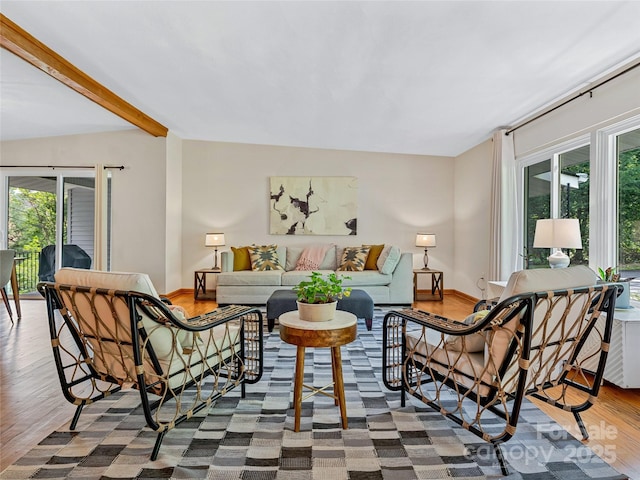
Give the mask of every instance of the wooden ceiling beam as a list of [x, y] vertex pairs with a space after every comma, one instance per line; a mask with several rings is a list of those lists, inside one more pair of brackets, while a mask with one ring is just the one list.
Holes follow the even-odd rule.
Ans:
[[0, 13], [0, 43], [1, 47], [11, 52], [77, 92], [113, 113], [150, 134], [157, 137], [166, 137], [168, 129], [164, 126], [121, 98], [110, 90], [86, 74], [6, 17]]

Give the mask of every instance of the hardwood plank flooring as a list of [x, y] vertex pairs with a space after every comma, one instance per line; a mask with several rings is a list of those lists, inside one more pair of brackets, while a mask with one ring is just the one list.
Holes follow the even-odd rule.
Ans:
[[[22, 301], [23, 319], [12, 326], [5, 308], [0, 306], [0, 472], [9, 466], [51, 432], [70, 420], [75, 410], [62, 396], [53, 361], [46, 317], [46, 306], [41, 299]], [[640, 389], [625, 390], [605, 383], [595, 406], [582, 415], [593, 436], [586, 444], [598, 451], [619, 471], [636, 480], [640, 480], [640, 409]], [[446, 294], [443, 301], [421, 301], [414, 304], [415, 308], [461, 320], [472, 311], [472, 302], [452, 294]], [[205, 313], [216, 307], [215, 301], [194, 301], [192, 293], [187, 290], [171, 297], [173, 302], [184, 307], [192, 316]], [[580, 439], [571, 414], [537, 402], [542, 409], [575, 436]]]

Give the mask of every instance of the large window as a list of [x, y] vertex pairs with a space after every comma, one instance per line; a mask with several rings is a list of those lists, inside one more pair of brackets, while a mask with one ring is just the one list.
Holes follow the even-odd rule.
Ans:
[[618, 271], [625, 277], [640, 277], [640, 128], [615, 136], [618, 171]]
[[532, 163], [524, 168], [524, 268], [539, 268], [548, 266], [547, 258], [551, 253], [549, 249], [532, 248], [537, 220], [549, 218], [575, 218], [579, 219], [583, 248], [567, 252], [571, 258], [572, 264], [588, 264], [589, 238], [589, 177], [590, 171], [589, 144], [568, 149], [551, 152], [534, 159]]
[[613, 125], [601, 128], [565, 144], [560, 144], [518, 160], [521, 171], [521, 182], [519, 186], [524, 207], [522, 214], [524, 225], [522, 236], [524, 268], [546, 267], [549, 250], [533, 249], [536, 220], [543, 218], [579, 218], [583, 249], [568, 251], [572, 264], [588, 264], [592, 269], [614, 267], [623, 278], [635, 278], [631, 282], [631, 298], [640, 301], [640, 117], [634, 117]]

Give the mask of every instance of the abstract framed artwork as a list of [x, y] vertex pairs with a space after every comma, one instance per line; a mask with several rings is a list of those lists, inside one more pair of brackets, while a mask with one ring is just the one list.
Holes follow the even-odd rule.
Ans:
[[285, 235], [357, 235], [357, 201], [358, 181], [356, 177], [270, 177], [270, 234]]

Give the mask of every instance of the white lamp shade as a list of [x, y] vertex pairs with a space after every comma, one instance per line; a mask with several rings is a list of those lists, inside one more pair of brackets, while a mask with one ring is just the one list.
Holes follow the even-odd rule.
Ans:
[[416, 246], [421, 247], [436, 247], [436, 235], [432, 234], [418, 233], [416, 237]]
[[225, 246], [225, 238], [223, 233], [207, 233], [205, 239], [205, 246], [210, 247]]
[[533, 245], [534, 248], [561, 248], [582, 249], [582, 243], [578, 219], [542, 219], [537, 221]]

